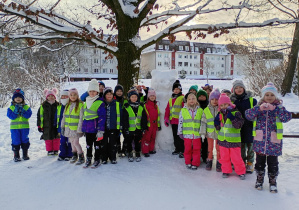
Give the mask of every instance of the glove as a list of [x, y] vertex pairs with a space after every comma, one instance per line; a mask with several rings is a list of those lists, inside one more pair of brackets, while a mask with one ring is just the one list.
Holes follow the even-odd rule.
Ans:
[[158, 131], [161, 131], [161, 127], [158, 127]]
[[170, 123], [169, 119], [164, 119], [164, 123], [166, 127], [168, 127]]
[[17, 105], [15, 105], [15, 108], [13, 112], [16, 114], [19, 114], [19, 106]]
[[263, 111], [271, 110], [271, 111], [275, 109], [276, 107], [276, 106], [269, 103], [262, 103], [264, 104], [260, 105], [260, 110]]
[[22, 109], [20, 114], [23, 116], [25, 113], [26, 115], [26, 110]]
[[97, 134], [97, 141], [99, 141], [103, 139], [103, 136], [104, 132], [102, 131], [98, 131]]
[[38, 127], [38, 131], [41, 133], [43, 133], [43, 127], [42, 129], [39, 125]]
[[65, 132], [65, 128], [61, 128], [61, 135], [64, 136]]
[[235, 118], [236, 117], [232, 115], [231, 111], [228, 111], [227, 118], [229, 118], [232, 122]]
[[185, 139], [184, 138], [183, 134], [179, 134], [179, 136], [181, 139]]
[[202, 144], [203, 142], [204, 144], [205, 135], [201, 135]]

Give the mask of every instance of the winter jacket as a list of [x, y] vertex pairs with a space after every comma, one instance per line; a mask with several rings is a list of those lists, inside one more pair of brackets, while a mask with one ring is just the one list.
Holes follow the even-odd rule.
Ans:
[[[51, 104], [47, 101], [46, 101], [41, 105], [43, 108], [43, 138], [46, 140], [52, 140], [58, 138], [58, 133], [56, 125], [56, 122], [54, 121], [59, 103], [56, 101], [52, 104]], [[37, 114], [37, 126], [39, 127], [41, 126], [41, 122], [40, 109], [42, 108], [39, 108]]]
[[[218, 135], [215, 130], [211, 133], [208, 133], [207, 130], [207, 119], [205, 113], [203, 112], [201, 120], [200, 134], [203, 135], [204, 135], [208, 138], [217, 139], [218, 137]], [[213, 117], [215, 118], [218, 113], [218, 106], [213, 107], [210, 103], [207, 107], [210, 111]]]
[[[235, 104], [237, 109], [241, 112], [243, 119], [245, 120], [243, 125], [241, 129], [241, 137], [242, 143], [252, 143], [253, 141], [252, 133], [253, 123], [245, 118], [245, 111], [252, 108], [250, 105], [250, 98], [253, 95], [251, 91], [246, 91], [240, 96], [233, 94], [231, 96], [231, 102]], [[253, 98], [253, 105], [254, 107], [257, 103], [257, 100]]]
[[[11, 120], [15, 120], [20, 117], [20, 114], [17, 114], [13, 112], [10, 108], [8, 108], [7, 113], [7, 117]], [[22, 114], [22, 117], [27, 118], [25, 119], [29, 119], [31, 117], [32, 113], [32, 111], [30, 107], [27, 109], [28, 110], [23, 113], [25, 114]], [[11, 106], [15, 106], [16, 104], [17, 103], [13, 102], [12, 101]], [[28, 105], [24, 103], [20, 105], [23, 107], [26, 105]]]
[[65, 107], [64, 105], [60, 104], [61, 105], [61, 109], [60, 114], [58, 127], [57, 125], [57, 120], [58, 110], [56, 110], [56, 112], [54, 120], [54, 126], [56, 126], [57, 128], [58, 133], [61, 133], [61, 122], [62, 120]]
[[[136, 103], [140, 105], [138, 106], [132, 105], [129, 100], [129, 103], [124, 104], [123, 113], [123, 125], [122, 123], [123, 132], [125, 132], [129, 130], [129, 115], [126, 109], [127, 108], [130, 106], [131, 106], [135, 114], [136, 117], [138, 110], [139, 107], [140, 106], [144, 106], [143, 105], [143, 103], [137, 102], [139, 103]], [[141, 125], [141, 130], [143, 131], [147, 130], [147, 115], [145, 110], [144, 108], [142, 112]], [[130, 133], [131, 135], [131, 130]], [[137, 128], [136, 130], [138, 130]]]
[[[97, 113], [99, 117], [95, 119], [89, 120], [83, 120], [82, 128], [82, 132], [87, 133], [96, 133], [99, 131], [105, 131], [106, 115], [105, 103], [103, 102], [100, 106], [97, 111]], [[102, 100], [99, 98], [95, 101], [100, 100]]]
[[272, 104], [276, 106], [274, 110], [261, 111], [259, 106], [261, 103], [253, 108], [246, 110], [245, 114], [247, 119], [252, 121], [257, 117], [256, 130], [256, 135], [253, 142], [253, 149], [255, 152], [273, 156], [280, 156], [282, 153], [282, 139], [277, 139], [276, 132], [277, 132], [276, 121], [276, 116], [284, 123], [288, 122], [291, 118], [291, 113], [286, 110], [279, 101]]
[[[193, 121], [198, 111], [201, 109], [200, 106], [196, 106], [194, 109], [190, 107], [189, 107], [186, 105], [183, 106], [185, 107], [182, 107], [188, 109], [189, 113], [192, 118]], [[183, 119], [184, 121], [182, 114], [182, 112], [180, 112], [179, 119], [178, 130], [177, 134], [179, 135], [183, 134]], [[194, 139], [194, 135], [192, 134], [184, 134], [184, 139]], [[199, 126], [198, 129], [198, 133], [200, 129], [200, 128]]]
[[[224, 125], [227, 119], [227, 116], [229, 112], [235, 112], [235, 118], [232, 120], [231, 120], [233, 128], [239, 129], [241, 128], [244, 122], [244, 119], [243, 119], [241, 114], [236, 108], [228, 107], [228, 109], [224, 110], [220, 110], [216, 116], [214, 120], [215, 129], [219, 131]], [[219, 146], [222, 146], [228, 148], [232, 148], [239, 147], [241, 146], [241, 142], [237, 143], [229, 142], [225, 140], [223, 141], [218, 141]], [[220, 111], [223, 115], [224, 124], [221, 123], [220, 116]]]
[[[87, 97], [89, 96], [89, 95], [88, 91], [87, 91], [83, 93], [80, 98], [81, 100], [81, 101], [85, 102]], [[102, 101], [103, 99], [103, 92], [100, 92], [99, 95], [99, 97]]]
[[[144, 106], [145, 106], [147, 111], [148, 111], [148, 121], [149, 119], [151, 124], [154, 120], [155, 121], [158, 123], [157, 121], [158, 119], [158, 106], [156, 101], [152, 102], [154, 101], [147, 100], [147, 101]], [[159, 123], [160, 125], [160, 122]]]
[[[164, 120], [168, 120], [170, 115], [169, 101], [168, 100], [167, 106], [165, 110], [165, 113]], [[181, 94], [177, 94], [179, 95], [172, 94], [172, 104], [173, 106], [178, 96], [184, 96]], [[170, 120], [170, 124], [178, 124], [179, 122], [179, 118], [173, 118]], [[182, 102], [182, 109], [184, 106], [184, 102]]]
[[[83, 136], [82, 127], [84, 111], [83, 106], [82, 107], [80, 111], [79, 117], [79, 121], [77, 130], [72, 130], [68, 127], [65, 127], [65, 114], [69, 115], [75, 107], [76, 105], [76, 103], [72, 102], [70, 102], [69, 109], [69, 113], [67, 113], [63, 112], [63, 116], [61, 124], [62, 129], [63, 128], [65, 128], [64, 135], [66, 137], [77, 138], [77, 137], [79, 138]], [[78, 108], [79, 110], [79, 107]]]
[[[106, 129], [110, 130], [117, 129], [117, 117], [116, 104], [116, 100], [111, 100], [113, 101], [109, 103], [106, 101], [104, 101], [106, 110], [106, 122], [105, 129]], [[120, 119], [120, 130], [122, 127], [122, 112], [123, 112], [122, 108], [122, 104], [120, 103], [119, 102]]]

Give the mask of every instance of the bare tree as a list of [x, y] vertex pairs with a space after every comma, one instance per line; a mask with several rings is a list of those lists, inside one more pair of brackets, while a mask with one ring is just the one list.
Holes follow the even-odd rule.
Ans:
[[209, 75], [211, 72], [212, 71], [213, 71], [215, 66], [214, 65], [212, 62], [207, 59], [204, 59], [203, 68], [204, 73], [205, 71], [207, 82], [208, 85], [209, 81]]
[[[188, 37], [194, 39], [205, 38], [207, 34], [214, 34], [214, 38], [229, 32], [228, 29], [255, 27], [260, 27], [291, 23], [298, 21], [297, 19], [292, 19], [282, 20], [272, 17], [260, 22], [245, 22], [249, 12], [255, 12], [260, 11], [260, 5], [265, 3], [255, 4], [256, 1], [244, 0], [239, 3], [229, 4], [229, 1], [209, 0], [195, 0], [191, 2], [187, 2], [182, 0], [101, 0], [97, 1], [91, 6], [85, 9], [92, 14], [96, 25], [103, 23], [107, 23], [106, 29], [103, 27], [91, 27], [91, 20], [82, 23], [83, 17], [79, 14], [74, 14], [79, 18], [76, 20], [55, 12], [56, 8], [59, 7], [60, 0], [57, 0], [54, 4], [47, 7], [34, 7], [39, 1], [33, 1], [29, 4], [19, 3], [10, 0], [2, 0], [0, 4], [0, 11], [3, 11], [1, 22], [1, 26], [2, 32], [0, 36], [5, 41], [12, 39], [27, 39], [28, 45], [34, 45], [36, 40], [80, 40], [85, 41], [97, 47], [105, 50], [116, 57], [118, 61], [118, 73], [119, 83], [123, 84], [126, 91], [137, 80], [138, 76], [141, 51], [147, 47], [167, 37], [172, 41], [176, 40], [175, 34], [185, 32]], [[143, 30], [154, 32], [155, 28], [159, 29], [150, 37], [142, 40], [140, 35]], [[227, 17], [223, 23], [214, 23], [213, 15], [223, 16]], [[40, 25], [44, 30], [31, 30], [32, 25]], [[103, 34], [110, 34], [107, 38]], [[193, 24], [193, 21], [202, 21]], [[247, 20], [251, 20], [250, 15]]]

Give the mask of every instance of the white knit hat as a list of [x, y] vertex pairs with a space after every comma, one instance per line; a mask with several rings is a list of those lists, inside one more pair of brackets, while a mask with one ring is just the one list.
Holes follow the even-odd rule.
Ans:
[[67, 90], [63, 90], [60, 92], [60, 96], [64, 95], [68, 96], [68, 92], [70, 92], [66, 89]]
[[99, 84], [97, 80], [96, 79], [92, 79], [89, 84], [88, 89], [88, 91], [95, 91], [100, 92], [99, 89]]
[[270, 92], [274, 94], [277, 99], [278, 99], [279, 95], [278, 91], [274, 84], [272, 82], [268, 82], [266, 86], [263, 87], [261, 91], [262, 95], [262, 98], [264, 98], [265, 94], [268, 92]]

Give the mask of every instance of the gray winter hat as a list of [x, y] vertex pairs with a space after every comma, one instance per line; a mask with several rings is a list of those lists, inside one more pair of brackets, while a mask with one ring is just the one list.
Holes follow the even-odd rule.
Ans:
[[242, 80], [235, 80], [233, 83], [233, 93], [236, 93], [234, 91], [237, 86], [239, 86], [243, 88], [245, 92], [246, 89], [244, 84]]

